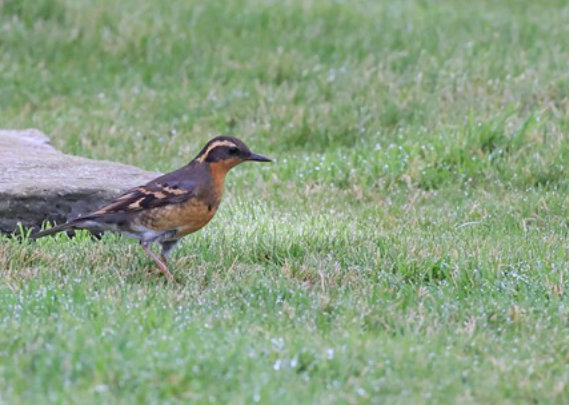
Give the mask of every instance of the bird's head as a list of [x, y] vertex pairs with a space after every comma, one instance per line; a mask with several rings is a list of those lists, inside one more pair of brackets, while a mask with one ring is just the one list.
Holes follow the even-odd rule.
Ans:
[[218, 136], [209, 141], [195, 158], [196, 162], [207, 163], [228, 170], [240, 163], [247, 161], [264, 162], [272, 162], [272, 160], [256, 153], [252, 153], [248, 147], [240, 140], [234, 137], [226, 136]]

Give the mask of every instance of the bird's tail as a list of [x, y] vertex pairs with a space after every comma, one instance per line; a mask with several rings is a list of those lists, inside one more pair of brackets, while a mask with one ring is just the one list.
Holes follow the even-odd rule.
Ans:
[[71, 229], [72, 229], [77, 225], [72, 221], [62, 224], [46, 229], [42, 231], [31, 234], [30, 237], [32, 239], [37, 239], [42, 237], [47, 236], [63, 231]]

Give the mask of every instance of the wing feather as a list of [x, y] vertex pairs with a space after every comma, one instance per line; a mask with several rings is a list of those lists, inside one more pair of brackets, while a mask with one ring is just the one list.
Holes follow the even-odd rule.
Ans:
[[135, 212], [171, 204], [179, 204], [187, 201], [196, 195], [197, 182], [191, 179], [182, 177], [182, 173], [176, 171], [160, 177], [142, 186], [129, 190], [98, 210], [84, 217], [98, 217], [110, 214]]

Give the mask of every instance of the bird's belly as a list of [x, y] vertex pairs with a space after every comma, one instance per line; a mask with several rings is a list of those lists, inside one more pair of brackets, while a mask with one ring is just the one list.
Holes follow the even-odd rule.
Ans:
[[143, 214], [139, 221], [146, 227], [157, 230], [177, 230], [175, 237], [176, 239], [198, 230], [207, 224], [215, 214], [217, 208], [217, 204], [208, 204], [200, 201], [190, 200], [181, 204], [154, 208]]

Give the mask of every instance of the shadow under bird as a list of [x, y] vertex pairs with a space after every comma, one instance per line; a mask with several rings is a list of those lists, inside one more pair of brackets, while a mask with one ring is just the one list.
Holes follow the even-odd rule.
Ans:
[[[181, 238], [200, 229], [208, 223], [216, 213], [223, 194], [225, 176], [230, 169], [244, 161], [269, 162], [273, 160], [252, 152], [240, 139], [227, 136], [219, 136], [209, 141], [197, 156], [187, 165], [175, 171], [163, 175], [146, 184], [127, 191], [96, 211], [86, 214], [62, 224], [31, 235], [33, 239], [72, 229], [88, 229], [100, 231], [114, 231], [138, 239], [143, 249], [153, 260], [170, 282], [174, 278], [167, 265], [168, 254]], [[161, 257], [157, 256], [148, 246], [152, 243], [159, 243], [162, 248]]]

